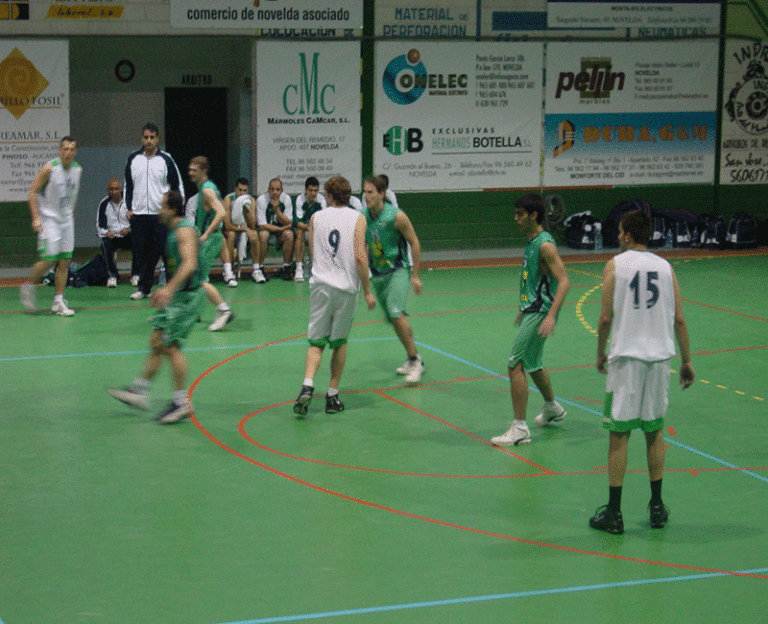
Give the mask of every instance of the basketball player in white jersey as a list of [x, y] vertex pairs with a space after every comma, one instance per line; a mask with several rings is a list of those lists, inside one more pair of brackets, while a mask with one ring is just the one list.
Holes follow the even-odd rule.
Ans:
[[[651, 234], [651, 219], [642, 211], [632, 211], [623, 217], [619, 226], [619, 241], [622, 252], [606, 264], [603, 277], [602, 305], [599, 322], [597, 364], [599, 372], [607, 374], [604, 427], [609, 430], [609, 503], [598, 510], [590, 520], [590, 527], [616, 534], [624, 533], [621, 506], [622, 485], [627, 463], [627, 444], [632, 429], [640, 429], [645, 433], [651, 492], [649, 507], [651, 528], [661, 528], [666, 524], [670, 510], [662, 502], [661, 491], [665, 454], [663, 434], [664, 416], [667, 410], [671, 359], [675, 354], [675, 338], [681, 351], [680, 382], [684, 390], [694, 382], [686, 320], [683, 313], [680, 290], [674, 270], [666, 260], [648, 251], [648, 244]], [[605, 351], [610, 334], [611, 342], [608, 356]]]
[[323, 351], [327, 344], [332, 350], [330, 387], [326, 397], [326, 413], [336, 413], [344, 410], [344, 405], [337, 396], [347, 354], [347, 339], [356, 309], [359, 289], [361, 284], [369, 310], [375, 306], [375, 299], [370, 286], [367, 248], [365, 243], [366, 221], [362, 214], [349, 207], [350, 184], [345, 178], [338, 176], [328, 180], [324, 186], [328, 208], [317, 212], [310, 218], [309, 233], [309, 251], [313, 266], [310, 282], [310, 316], [308, 330], [309, 347], [306, 356], [304, 382], [293, 409], [300, 418], [305, 416], [313, 396], [315, 375], [321, 363]]
[[21, 286], [20, 295], [22, 305], [29, 311], [36, 311], [35, 285], [55, 263], [55, 295], [51, 312], [61, 316], [73, 316], [74, 312], [63, 298], [74, 248], [74, 214], [83, 168], [74, 160], [77, 153], [77, 141], [69, 135], [60, 141], [59, 157], [43, 165], [33, 181], [28, 194], [28, 203], [32, 219], [32, 229], [38, 234], [38, 249], [40, 260], [33, 265], [28, 282]]

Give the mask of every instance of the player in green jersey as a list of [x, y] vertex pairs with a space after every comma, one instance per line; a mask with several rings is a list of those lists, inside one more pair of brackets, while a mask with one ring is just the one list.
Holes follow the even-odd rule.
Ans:
[[198, 235], [194, 225], [184, 217], [185, 208], [183, 198], [177, 191], [169, 191], [163, 196], [159, 216], [168, 229], [166, 248], [170, 280], [151, 294], [151, 304], [160, 310], [148, 320], [154, 328], [150, 340], [151, 351], [146, 360], [141, 374], [130, 386], [120, 389], [114, 388], [108, 389], [110, 394], [126, 404], [143, 409], [149, 409], [149, 388], [164, 359], [168, 359], [171, 366], [174, 389], [172, 401], [155, 417], [160, 424], [171, 424], [187, 418], [193, 409], [188, 397], [186, 379], [188, 367], [186, 357], [180, 350], [196, 322], [202, 300], [201, 279], [198, 255]]
[[[368, 246], [373, 288], [387, 318], [407, 352], [407, 360], [396, 372], [405, 376], [406, 383], [416, 383], [420, 381], [424, 365], [415, 343], [412, 329], [405, 312], [408, 293], [411, 287], [416, 295], [422, 293], [422, 283], [419, 277], [420, 244], [412, 224], [404, 212], [385, 201], [386, 185], [379, 175], [364, 180], [364, 194], [366, 206], [363, 211], [367, 223], [366, 242]], [[407, 245], [410, 245], [413, 263], [409, 266]]]
[[514, 420], [509, 430], [503, 434], [492, 438], [492, 443], [498, 446], [526, 444], [531, 441], [530, 434], [526, 421], [526, 413], [529, 389], [526, 374], [530, 375], [545, 400], [542, 412], [534, 421], [542, 427], [562, 420], [566, 414], [565, 410], [555, 399], [548, 374], [542, 363], [543, 349], [546, 338], [554, 332], [557, 316], [570, 288], [570, 282], [552, 236], [543, 227], [545, 208], [542, 196], [530, 192], [515, 201], [515, 221], [521, 232], [528, 240], [524, 255], [520, 279], [520, 300], [519, 311], [515, 324], [520, 326], [509, 360], [508, 368], [514, 415]]

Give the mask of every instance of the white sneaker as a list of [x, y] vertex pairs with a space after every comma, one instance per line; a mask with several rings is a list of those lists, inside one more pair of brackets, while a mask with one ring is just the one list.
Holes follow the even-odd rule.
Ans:
[[68, 308], [66, 300], [62, 299], [60, 302], [54, 303], [51, 309], [52, 312], [60, 316], [64, 316], [69, 317], [75, 315], [74, 311]]
[[519, 426], [515, 420], [509, 430], [502, 435], [494, 437], [491, 440], [492, 444], [499, 446], [505, 446], [525, 444], [531, 442], [530, 432], [527, 424], [520, 425]]
[[238, 283], [236, 278], [234, 274], [233, 273], [228, 275], [224, 274], [224, 281], [228, 287], [234, 288], [238, 286]]
[[266, 283], [266, 279], [261, 268], [257, 269], [254, 269], [252, 274], [252, 278], [254, 282], [259, 283]]
[[139, 276], [137, 275], [133, 275], [131, 278], [130, 282], [131, 286], [136, 287], [138, 286], [139, 280]]
[[149, 402], [149, 398], [147, 394], [136, 391], [133, 386], [128, 386], [123, 388], [109, 388], [108, 393], [115, 398], [128, 405], [144, 410], [148, 410], [150, 406]]
[[217, 331], [223, 328], [227, 324], [232, 321], [235, 317], [234, 313], [230, 310], [221, 311], [221, 310], [217, 312], [217, 316], [208, 328], [209, 331]]
[[133, 300], [139, 300], [144, 299], [147, 295], [141, 291], [137, 290], [129, 297]]
[[107, 287], [110, 288], [116, 288], [117, 286], [117, 278], [111, 277], [109, 277], [107, 283]]
[[410, 369], [410, 367], [411, 363], [409, 358], [407, 358], [404, 364], [398, 368], [395, 371], [397, 375], [407, 375]]
[[297, 264], [295, 270], [294, 281], [299, 282], [303, 282], [304, 280], [303, 266], [301, 264]]
[[566, 411], [559, 403], [555, 402], [554, 408], [548, 408], [544, 406], [541, 413], [535, 419], [535, 423], [540, 426], [546, 426], [554, 422], [559, 422], [563, 420], [567, 413]]
[[421, 379], [424, 368], [423, 362], [420, 356], [418, 356], [417, 361], [410, 361], [409, 369], [405, 377], [405, 383], [411, 384], [418, 383]]
[[33, 312], [37, 310], [35, 286], [29, 282], [20, 286], [20, 298], [22, 306], [28, 311]]

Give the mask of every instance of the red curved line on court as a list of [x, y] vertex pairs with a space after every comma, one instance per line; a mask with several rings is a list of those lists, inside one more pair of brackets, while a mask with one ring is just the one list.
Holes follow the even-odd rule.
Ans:
[[[309, 482], [267, 465], [236, 451], [219, 440], [204, 427], [193, 412], [190, 419], [202, 434], [219, 447], [235, 456], [276, 475], [319, 492], [335, 496], [344, 500], [411, 519], [418, 520], [436, 525], [509, 541], [567, 552], [629, 562], [639, 563], [669, 568], [711, 573], [733, 576], [764, 579], [768, 580], [768, 575], [759, 575], [650, 560], [585, 550], [511, 536], [439, 520], [396, 509], [347, 495]], [[272, 345], [302, 337], [298, 335], [264, 344], [231, 356], [210, 367], [194, 380], [187, 391], [190, 398], [201, 381], [212, 372], [223, 365], [241, 356]]]

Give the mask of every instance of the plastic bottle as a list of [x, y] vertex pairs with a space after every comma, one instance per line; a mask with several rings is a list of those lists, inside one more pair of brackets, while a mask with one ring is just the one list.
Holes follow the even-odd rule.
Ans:
[[595, 229], [595, 251], [602, 251], [603, 249], [602, 226], [601, 222], [594, 225]]
[[671, 227], [666, 230], [664, 244], [663, 248], [666, 250], [672, 249], [673, 247], [673, 239]]
[[160, 264], [158, 282], [160, 286], [165, 286], [167, 281], [165, 265], [162, 261]]

